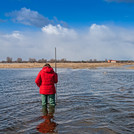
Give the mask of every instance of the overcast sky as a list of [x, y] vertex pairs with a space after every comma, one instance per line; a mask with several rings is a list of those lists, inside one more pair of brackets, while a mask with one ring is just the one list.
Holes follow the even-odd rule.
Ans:
[[134, 0], [92, 0], [94, 1], [86, 0], [5, 0], [0, 3], [0, 61], [5, 60], [7, 56], [11, 57], [15, 60], [20, 57], [24, 60], [31, 58], [41, 59], [42, 58], [46, 59], [50, 59], [54, 58], [54, 52], [55, 46], [57, 49], [57, 55], [58, 59], [66, 58], [68, 60], [88, 60], [92, 59], [103, 60], [107, 59], [124, 60], [134, 60]]

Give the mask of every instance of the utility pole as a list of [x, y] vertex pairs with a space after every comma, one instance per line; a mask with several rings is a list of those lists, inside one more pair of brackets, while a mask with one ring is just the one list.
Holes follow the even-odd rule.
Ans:
[[[55, 73], [57, 73], [57, 65], [56, 62], [57, 64], [56, 55], [57, 57], [56, 52], [56, 46], [55, 48]], [[56, 104], [57, 102], [57, 83], [55, 84], [56, 92]]]

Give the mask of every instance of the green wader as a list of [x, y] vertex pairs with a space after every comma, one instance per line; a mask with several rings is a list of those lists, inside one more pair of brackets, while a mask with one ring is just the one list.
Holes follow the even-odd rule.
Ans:
[[41, 94], [42, 102], [42, 106], [46, 106], [47, 104], [47, 99], [49, 96], [49, 105], [55, 106], [55, 94], [47, 95]]

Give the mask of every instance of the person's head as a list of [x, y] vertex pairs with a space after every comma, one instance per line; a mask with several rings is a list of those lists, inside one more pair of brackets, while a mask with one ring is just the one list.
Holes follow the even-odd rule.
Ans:
[[50, 64], [46, 63], [43, 67], [51, 67]]

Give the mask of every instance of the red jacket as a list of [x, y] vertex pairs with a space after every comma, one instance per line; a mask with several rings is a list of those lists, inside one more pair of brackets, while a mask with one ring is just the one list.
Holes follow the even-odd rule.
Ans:
[[36, 85], [39, 87], [40, 87], [40, 94], [47, 94], [45, 95], [50, 94], [55, 94], [56, 92], [54, 84], [58, 82], [58, 78], [57, 73], [54, 72], [53, 68], [49, 67], [43, 67], [42, 69], [38, 74], [35, 80]]

